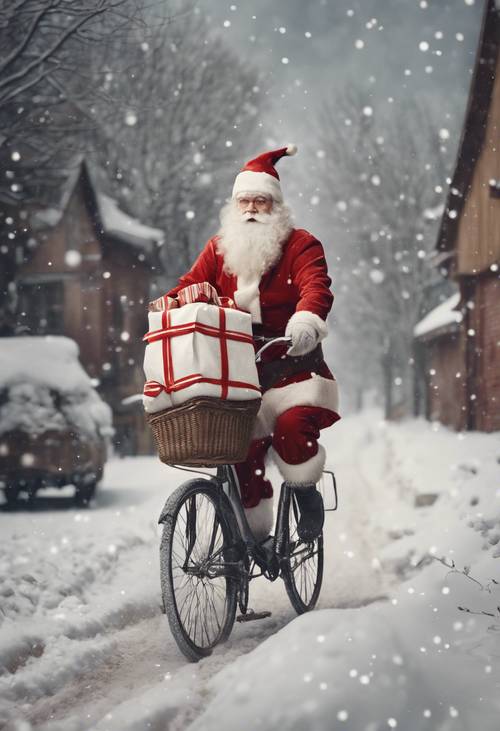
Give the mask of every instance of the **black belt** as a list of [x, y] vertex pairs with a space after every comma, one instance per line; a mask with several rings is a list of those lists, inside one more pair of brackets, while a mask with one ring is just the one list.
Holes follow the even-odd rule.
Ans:
[[[258, 364], [257, 368], [261, 387], [265, 390], [271, 388], [284, 378], [293, 375], [302, 371], [308, 371], [317, 370], [324, 361], [324, 357], [321, 344], [319, 344], [314, 350], [304, 355], [298, 356], [288, 356], [262, 364]], [[256, 336], [257, 342], [260, 337]]]

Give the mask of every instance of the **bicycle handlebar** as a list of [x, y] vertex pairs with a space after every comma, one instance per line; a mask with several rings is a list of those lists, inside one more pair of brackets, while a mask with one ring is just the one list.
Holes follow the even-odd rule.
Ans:
[[271, 338], [256, 352], [255, 357], [255, 362], [258, 363], [261, 361], [263, 353], [267, 350], [270, 346], [280, 342], [290, 344], [292, 341], [291, 337], [285, 336], [275, 338]]

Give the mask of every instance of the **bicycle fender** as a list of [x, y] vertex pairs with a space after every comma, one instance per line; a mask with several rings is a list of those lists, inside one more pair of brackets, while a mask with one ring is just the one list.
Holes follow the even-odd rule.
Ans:
[[183, 490], [188, 486], [197, 484], [202, 486], [204, 488], [220, 488], [220, 483], [215, 478], [209, 479], [194, 478], [183, 483], [168, 497], [158, 519], [158, 524], [164, 524], [168, 517], [172, 517], [173, 513], [172, 512], [176, 503], [177, 497], [177, 493]]

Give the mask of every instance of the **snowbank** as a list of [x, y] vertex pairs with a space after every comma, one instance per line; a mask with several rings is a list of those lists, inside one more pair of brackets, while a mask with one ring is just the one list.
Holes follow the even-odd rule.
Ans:
[[325, 577], [318, 611], [296, 619], [281, 582], [256, 581], [250, 592], [251, 607], [272, 610], [271, 618], [235, 626], [229, 640], [196, 666], [186, 663], [174, 642], [160, 609], [157, 517], [168, 494], [189, 475], [145, 457], [107, 462], [103, 488], [90, 511], [76, 511], [71, 501], [64, 511], [57, 497], [53, 509], [41, 501], [38, 511], [0, 514], [0, 727], [42, 731], [141, 731], [155, 729], [210, 731], [287, 731], [322, 730], [379, 731], [396, 728], [406, 731], [497, 731], [499, 712], [498, 586], [494, 583], [500, 551], [499, 435], [458, 434], [420, 420], [389, 424], [373, 411], [345, 417], [322, 437], [339, 481], [340, 510], [325, 519]]
[[[308, 728], [318, 731], [345, 728], [354, 731], [376, 731], [395, 727], [410, 731], [447, 731], [451, 729], [497, 731], [500, 709], [499, 678], [500, 591], [492, 579], [500, 580], [497, 563], [500, 552], [500, 446], [497, 435], [457, 434], [419, 420], [398, 426], [374, 421], [371, 445], [361, 457], [363, 472], [383, 490], [383, 483], [392, 485], [394, 501], [388, 502], [388, 512], [377, 517], [394, 541], [379, 557], [382, 565], [394, 567], [403, 582], [384, 600], [359, 609], [327, 609], [299, 617], [248, 655], [241, 657], [213, 678], [208, 688], [214, 697], [189, 731], [219, 731], [236, 728], [240, 731], [297, 731]], [[432, 491], [436, 500], [432, 506], [415, 509], [414, 499]], [[405, 497], [407, 509], [400, 510], [399, 497]]]
[[67, 429], [69, 425], [81, 432], [91, 435], [108, 435], [112, 433], [112, 411], [92, 387], [90, 379], [78, 360], [78, 346], [72, 339], [61, 336], [2, 338], [0, 352], [0, 392], [3, 396], [0, 408], [0, 434], [16, 429], [36, 434], [52, 429], [58, 431]]

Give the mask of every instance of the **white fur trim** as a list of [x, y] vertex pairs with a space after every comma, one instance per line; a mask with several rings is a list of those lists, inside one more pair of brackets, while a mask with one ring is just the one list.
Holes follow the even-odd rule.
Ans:
[[262, 404], [257, 415], [252, 434], [251, 438], [252, 440], [259, 439], [269, 436], [272, 432], [272, 428], [269, 428], [267, 423], [263, 414]]
[[296, 144], [292, 143], [291, 143], [286, 146], [286, 155], [291, 156], [295, 155], [296, 154], [298, 149]]
[[317, 454], [304, 462], [297, 464], [289, 464], [283, 460], [274, 448], [271, 448], [273, 457], [280, 472], [285, 481], [289, 482], [298, 487], [302, 484], [309, 484], [318, 482], [323, 471], [326, 459], [326, 452], [323, 446], [319, 443]]
[[244, 170], [237, 175], [234, 184], [232, 192], [232, 197], [234, 197], [239, 193], [247, 192], [269, 194], [276, 202], [283, 202], [283, 197], [279, 180], [273, 176], [265, 172], [256, 172], [249, 170]]
[[338, 412], [339, 402], [337, 381], [315, 375], [310, 378], [296, 383], [292, 383], [282, 387], [271, 388], [263, 395], [261, 404], [258, 414], [259, 430], [263, 430], [264, 424], [268, 434], [273, 432], [276, 419], [280, 414], [295, 406], [318, 406]]
[[319, 316], [315, 313], [305, 310], [301, 310], [294, 313], [290, 318], [286, 326], [285, 335], [290, 336], [292, 326], [296, 323], [300, 323], [311, 326], [315, 329], [318, 334], [318, 340], [320, 341], [324, 339], [328, 332], [328, 328], [326, 322]]
[[250, 313], [252, 318], [252, 322], [257, 323], [263, 322], [261, 318], [260, 297], [259, 286], [260, 280], [246, 280], [243, 276], [238, 276], [237, 283], [237, 288], [233, 296], [234, 301], [237, 307]]
[[257, 506], [250, 508], [245, 508], [244, 512], [250, 528], [256, 540], [259, 541], [268, 537], [272, 530], [273, 526], [273, 498], [261, 499]]

